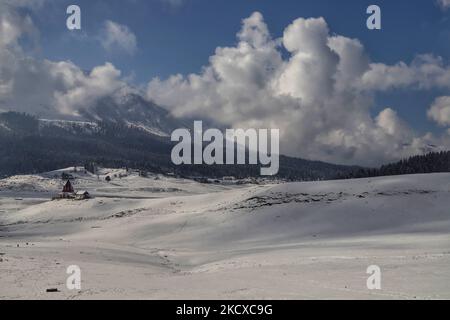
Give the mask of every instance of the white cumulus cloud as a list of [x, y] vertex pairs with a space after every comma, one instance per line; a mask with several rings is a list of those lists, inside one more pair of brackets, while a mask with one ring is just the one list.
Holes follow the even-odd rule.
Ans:
[[[88, 108], [101, 98], [106, 96], [110, 96], [128, 86], [121, 78], [121, 72], [109, 63], [95, 67], [90, 72], [86, 72], [70, 61], [62, 61], [58, 62], [33, 58], [25, 53], [20, 44], [20, 39], [30, 38], [34, 41], [38, 41], [38, 35], [30, 16], [19, 14], [13, 6], [0, 3], [0, 110], [11, 110], [29, 113], [44, 117], [56, 117], [60, 116], [77, 117], [80, 108]], [[26, 0], [15, 5], [26, 5]]]
[[448, 10], [446, 9], [450, 8], [450, 0], [437, 0], [438, 5], [444, 10]]
[[132, 55], [136, 52], [137, 48], [137, 40], [135, 35], [127, 26], [108, 20], [106, 20], [104, 26], [102, 33], [101, 31], [100, 39], [102, 46], [108, 51], [120, 50], [128, 54]]
[[[360, 41], [331, 33], [324, 18], [297, 19], [287, 26], [281, 39], [273, 39], [261, 14], [257, 12], [243, 20], [241, 31], [237, 35], [238, 41], [235, 46], [218, 48], [200, 74], [174, 75], [166, 79], [155, 78], [148, 84], [147, 97], [167, 107], [176, 115], [202, 118], [206, 117], [222, 125], [233, 127], [281, 128], [281, 149], [285, 154], [342, 163], [355, 163], [373, 165], [421, 152], [438, 139], [430, 135], [418, 136], [391, 108], [387, 108], [374, 118], [369, 110], [374, 104], [374, 94], [379, 91], [401, 88], [427, 89], [433, 87], [450, 88], [450, 71], [441, 58], [430, 55], [419, 56], [409, 65], [403, 62], [393, 65], [388, 65], [372, 62]], [[281, 46], [287, 50], [288, 56], [283, 58]]]
[[430, 119], [434, 120], [436, 122], [440, 125], [445, 126], [450, 126], [450, 96], [445, 96], [441, 97], [438, 97], [434, 102], [428, 111], [428, 115]]

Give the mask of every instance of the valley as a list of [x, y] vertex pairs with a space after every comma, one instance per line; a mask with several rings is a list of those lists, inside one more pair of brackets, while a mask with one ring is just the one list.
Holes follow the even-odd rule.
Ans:
[[[99, 177], [80, 171], [75, 173], [74, 188], [88, 190], [93, 198], [81, 201], [65, 199], [50, 201], [51, 195], [60, 191], [63, 183], [59, 177], [65, 169], [38, 175], [9, 177], [0, 181], [0, 296], [4, 299], [117, 299], [351, 299], [435, 299], [450, 298], [450, 240], [448, 236], [450, 229], [450, 174], [427, 174], [330, 181], [283, 183], [258, 185], [204, 184], [189, 180], [153, 174], [145, 177], [119, 169], [101, 168]], [[368, 290], [366, 286], [366, 268], [371, 265], [378, 265], [382, 272], [382, 290]], [[67, 290], [66, 285], [66, 267], [77, 264], [81, 270], [81, 290]], [[109, 183], [104, 181], [107, 175], [114, 177]], [[58, 292], [45, 292], [50, 288], [57, 288]]]

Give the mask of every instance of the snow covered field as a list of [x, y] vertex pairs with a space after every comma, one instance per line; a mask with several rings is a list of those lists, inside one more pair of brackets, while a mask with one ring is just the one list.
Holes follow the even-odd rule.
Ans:
[[[152, 175], [146, 178], [133, 174], [120, 177], [125, 171], [101, 169], [99, 177], [79, 171], [73, 184], [76, 190], [88, 190], [95, 198], [81, 201], [67, 200], [49, 201], [62, 187], [61, 170], [37, 176], [18, 176], [0, 180], [0, 299], [119, 299], [348, 299], [450, 299], [450, 174], [432, 174], [335, 181], [235, 186], [208, 185], [185, 180]], [[66, 287], [66, 267], [77, 264], [82, 270], [82, 290], [69, 291]], [[366, 268], [377, 264], [382, 270], [382, 290], [368, 290]], [[57, 288], [60, 292], [46, 293], [48, 288]], [[109, 184], [104, 180], [107, 175], [113, 178]]]

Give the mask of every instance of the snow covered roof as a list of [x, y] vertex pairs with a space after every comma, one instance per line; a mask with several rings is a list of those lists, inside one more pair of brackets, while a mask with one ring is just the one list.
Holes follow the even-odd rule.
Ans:
[[79, 191], [78, 192], [77, 190], [76, 195], [82, 195], [89, 194], [89, 192], [85, 190], [81, 190]]

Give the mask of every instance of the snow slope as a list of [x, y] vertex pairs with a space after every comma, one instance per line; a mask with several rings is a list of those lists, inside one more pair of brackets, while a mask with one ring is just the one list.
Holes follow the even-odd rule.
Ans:
[[[145, 198], [166, 197], [171, 194], [192, 194], [224, 190], [227, 188], [218, 185], [208, 186], [185, 179], [169, 178], [159, 174], [149, 174], [146, 178], [139, 176], [139, 171], [130, 171], [128, 172], [124, 169], [113, 169], [99, 168], [97, 174], [93, 174], [85, 171], [83, 167], [70, 167], [37, 175], [24, 175], [14, 176], [0, 180], [0, 194], [10, 193], [16, 195], [21, 195], [25, 194], [31, 197], [32, 193], [39, 194], [55, 195], [61, 191], [67, 180], [61, 179], [63, 172], [72, 176], [76, 179], [71, 182], [76, 190], [86, 190], [95, 196], [114, 197], [141, 197]], [[108, 176], [111, 178], [110, 182], [105, 181]]]
[[[16, 200], [3, 188], [20, 179], [16, 177], [0, 181], [0, 272], [0, 297], [8, 298], [77, 299], [106, 298], [182, 298], [187, 299], [206, 298], [233, 299], [248, 298], [324, 299], [329, 298], [411, 299], [450, 298], [450, 196], [450, 174], [429, 174], [335, 181], [311, 182], [245, 187], [204, 185], [190, 181], [160, 177], [143, 178], [136, 175], [113, 179], [110, 184], [104, 182], [103, 176], [124, 173], [103, 168], [100, 180], [95, 176], [77, 176], [78, 186], [95, 194], [95, 199], [83, 201], [34, 199], [30, 197]], [[73, 263], [82, 269], [82, 291], [69, 291], [65, 286], [65, 268]], [[382, 273], [382, 290], [368, 290], [366, 286], [366, 268], [374, 264], [380, 266]], [[52, 182], [58, 171], [39, 176]], [[55, 286], [62, 292], [50, 294], [44, 291]], [[25, 181], [41, 181], [37, 178], [21, 177]]]

